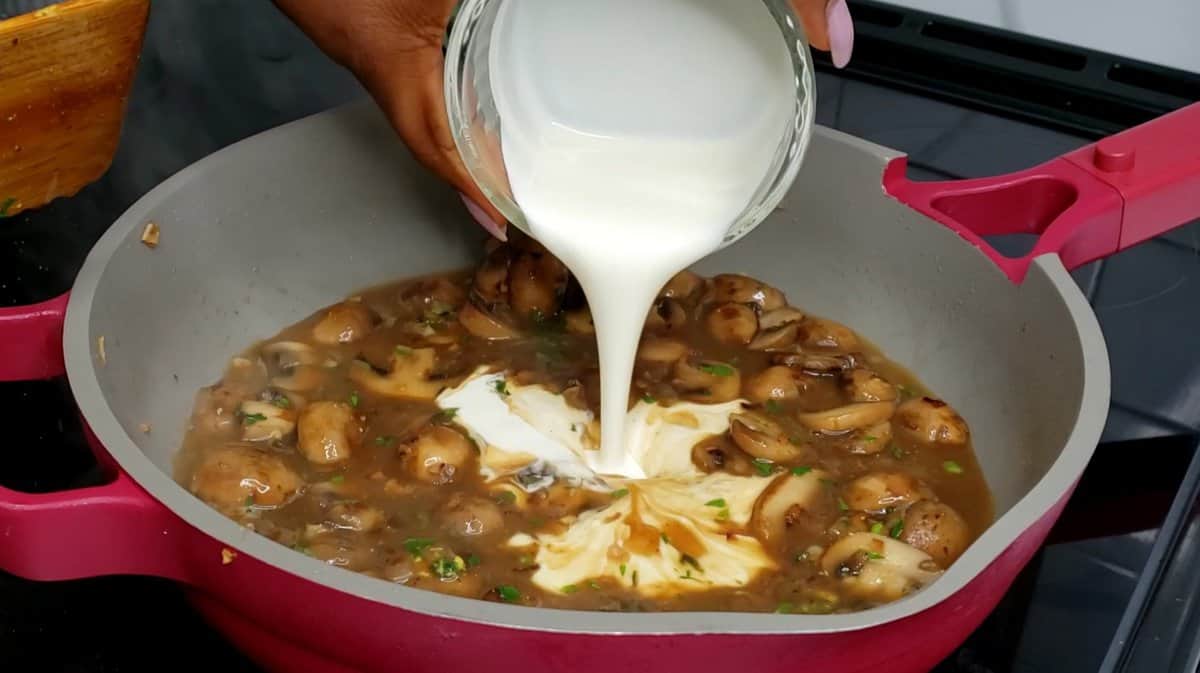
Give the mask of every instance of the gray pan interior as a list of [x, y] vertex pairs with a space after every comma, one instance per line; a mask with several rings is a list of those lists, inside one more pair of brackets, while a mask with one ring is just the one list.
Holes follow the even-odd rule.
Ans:
[[[699, 265], [700, 272], [746, 272], [779, 286], [798, 306], [854, 326], [958, 408], [973, 428], [977, 451], [997, 501], [999, 519], [937, 583], [902, 601], [862, 613], [824, 617], [695, 613], [659, 615], [551, 611], [478, 602], [409, 589], [333, 568], [252, 534], [206, 507], [171, 479], [172, 462], [196, 389], [214, 382], [233, 353], [360, 288], [399, 278], [472, 264], [481, 238], [455, 195], [416, 166], [372, 105], [356, 104], [280, 127], [221, 151], [176, 175], [143, 198], [115, 223], [90, 254], [76, 282], [67, 317], [65, 352], [72, 387], [87, 421], [124, 470], [190, 524], [227, 544], [300, 576], [370, 599], [428, 614], [534, 629], [618, 633], [801, 633], [857, 629], [902, 618], [935, 604], [958, 590], [1058, 501], [1079, 477], [1100, 436], [1109, 397], [1108, 363], [1102, 337], [1089, 306], [1055, 256], [1039, 258], [1022, 286], [1013, 285], [981, 254], [950, 231], [886, 197], [881, 188], [882, 167], [897, 153], [834, 131], [817, 129], [801, 177], [778, 211], [750, 237]], [[152, 251], [138, 240], [148, 220], [161, 226], [161, 244]], [[97, 358], [97, 341], [104, 336], [107, 364]], [[137, 431], [140, 423], [153, 424], [150, 435]]]

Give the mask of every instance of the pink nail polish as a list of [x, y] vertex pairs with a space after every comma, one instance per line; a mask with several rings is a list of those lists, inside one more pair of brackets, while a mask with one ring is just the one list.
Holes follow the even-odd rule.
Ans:
[[826, 13], [831, 55], [833, 63], [837, 68], [843, 68], [847, 65], [851, 58], [854, 42], [854, 28], [846, 0], [832, 0], [827, 6]]
[[474, 219], [491, 235], [501, 241], [507, 241], [506, 230], [492, 219], [486, 212], [470, 199], [464, 195], [460, 195], [467, 209]]

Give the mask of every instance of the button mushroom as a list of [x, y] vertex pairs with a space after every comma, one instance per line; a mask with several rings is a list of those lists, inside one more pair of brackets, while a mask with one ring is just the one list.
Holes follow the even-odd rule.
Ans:
[[520, 336], [520, 332], [496, 316], [479, 308], [472, 302], [466, 302], [458, 312], [458, 318], [461, 325], [472, 335], [489, 341], [497, 341], [514, 339]]
[[361, 439], [362, 430], [359, 426], [352, 408], [346, 403], [322, 401], [307, 406], [299, 415], [297, 432], [298, 436], [297, 446], [301, 454], [310, 462], [319, 465], [331, 465], [343, 462], [349, 459], [352, 451]]
[[266, 452], [247, 445], [231, 445], [207, 454], [194, 472], [190, 487], [193, 493], [216, 508], [229, 514], [241, 514], [252, 508], [263, 509], [278, 508], [290, 502], [303, 486], [303, 480], [297, 473], [286, 465], [280, 455]]
[[916, 441], [929, 444], [962, 445], [969, 440], [969, 431], [965, 420], [951, 407], [942, 401], [926, 397], [908, 400], [900, 405], [896, 412], [895, 427], [896, 432]]
[[733, 346], [744, 346], [752, 340], [758, 329], [758, 318], [754, 310], [745, 304], [725, 303], [714, 306], [708, 313], [705, 320], [709, 334], [720, 343]]
[[856, 368], [844, 373], [846, 391], [853, 402], [870, 402], [895, 401], [898, 395], [895, 386], [870, 370], [863, 368]]
[[367, 363], [357, 362], [350, 368], [349, 378], [357, 384], [376, 394], [394, 399], [417, 400], [433, 400], [448, 383], [444, 380], [436, 378], [434, 372], [436, 353], [431, 347], [421, 349], [398, 349], [390, 356], [391, 372], [385, 376], [378, 374]]
[[242, 440], [247, 441], [278, 441], [291, 434], [295, 427], [295, 416], [294, 412], [271, 403], [260, 401], [246, 401], [241, 404], [239, 412], [242, 425]]
[[663, 297], [656, 300], [652, 306], [645, 323], [645, 329], [657, 332], [678, 330], [687, 324], [688, 319], [687, 310], [680, 301], [672, 298]]
[[681, 300], [687, 300], [696, 294], [704, 285], [704, 279], [693, 272], [685, 270], [675, 275], [664, 287], [660, 293], [660, 297], [666, 297]]
[[472, 283], [472, 295], [480, 300], [485, 306], [490, 307], [507, 303], [509, 291], [508, 281], [511, 258], [511, 249], [506, 246], [500, 246], [488, 254], [475, 272]]
[[830, 491], [823, 482], [826, 474], [814, 470], [799, 476], [791, 472], [786, 472], [776, 477], [756, 501], [750, 521], [750, 529], [763, 544], [778, 549], [782, 548], [786, 540], [805, 542], [817, 540], [838, 514], [837, 506]]
[[904, 514], [901, 539], [908, 544], [928, 554], [941, 568], [946, 568], [963, 553], [969, 543], [970, 535], [966, 521], [951, 507], [943, 503], [930, 500], [922, 500], [908, 507]]
[[328, 522], [336, 528], [358, 532], [373, 532], [382, 529], [386, 523], [384, 515], [379, 509], [359, 502], [344, 502], [334, 505], [329, 512]]
[[819, 318], [807, 317], [801, 326], [798, 335], [801, 342], [806, 347], [846, 353], [857, 351], [861, 346], [860, 340], [854, 332], [842, 324], [829, 320]]
[[850, 453], [858, 455], [873, 455], [881, 452], [890, 445], [892, 437], [891, 422], [885, 422], [870, 426], [856, 432], [849, 445]]
[[501, 532], [504, 524], [504, 514], [495, 502], [455, 492], [448, 500], [442, 512], [442, 524], [453, 535], [465, 537], [476, 537]]
[[512, 309], [517, 316], [529, 318], [540, 316], [552, 316], [558, 311], [568, 280], [567, 268], [557, 259], [539, 246], [519, 254], [513, 261], [509, 269], [509, 302]]
[[846, 485], [843, 492], [843, 499], [849, 508], [856, 511], [878, 514], [902, 507], [925, 498], [932, 498], [933, 494], [927, 486], [909, 474], [896, 472], [874, 472], [858, 478]]
[[637, 355], [639, 360], [660, 363], [673, 363], [686, 357], [689, 351], [687, 345], [681, 341], [655, 337], [645, 337], [642, 342]]
[[760, 414], [747, 412], [733, 416], [731, 420], [730, 435], [734, 442], [741, 450], [754, 457], [780, 463], [789, 462], [801, 459], [805, 453], [805, 448], [792, 443], [780, 425]]
[[884, 536], [860, 532], [842, 538], [830, 546], [821, 557], [820, 566], [826, 574], [839, 579], [844, 589], [861, 598], [882, 601], [896, 600], [927, 585], [939, 576], [931, 557], [922, 551], [900, 541]]
[[744, 389], [745, 395], [750, 401], [761, 404], [769, 400], [792, 400], [800, 398], [800, 391], [793, 370], [784, 366], [772, 366], [752, 376], [745, 382]]
[[331, 307], [312, 329], [313, 339], [319, 343], [329, 345], [351, 343], [364, 337], [374, 327], [375, 317], [368, 307], [359, 302], [347, 301]]
[[675, 364], [673, 385], [681, 396], [692, 401], [715, 403], [727, 402], [736, 399], [740, 391], [740, 374], [736, 368], [729, 364], [712, 361], [691, 362], [688, 358], [682, 358]]
[[762, 315], [758, 322], [758, 332], [748, 346], [751, 350], [765, 351], [782, 349], [792, 345], [797, 338], [800, 322], [804, 318], [804, 314], [800, 311], [791, 307], [785, 306]]
[[439, 485], [452, 482], [457, 474], [464, 469], [475, 452], [474, 445], [462, 434], [445, 425], [430, 425], [423, 429], [409, 446], [403, 448], [408, 455], [413, 476], [422, 481]]
[[325, 381], [326, 373], [321, 366], [321, 358], [316, 349], [302, 342], [284, 341], [268, 344], [262, 347], [261, 352], [274, 372], [278, 372], [271, 379], [272, 386], [288, 392], [301, 393], [313, 391], [320, 387]]
[[587, 335], [594, 334], [595, 328], [592, 316], [590, 311], [587, 307], [565, 312], [565, 326], [568, 333], [579, 335]]
[[773, 354], [771, 359], [773, 364], [785, 366], [815, 375], [832, 375], [854, 367], [855, 361], [851, 355], [834, 355], [808, 352], [798, 348], [793, 348], [786, 352], [781, 352]]
[[712, 285], [712, 300], [716, 302], [730, 302], [757, 305], [761, 311], [772, 311], [785, 305], [785, 298], [779, 290], [747, 276], [732, 274], [722, 274], [713, 278]]
[[892, 416], [895, 408], [891, 402], [876, 402], [872, 403], [857, 403], [822, 411], [797, 414], [796, 419], [806, 427], [812, 430], [825, 433], [835, 434], [872, 426], [885, 422]]

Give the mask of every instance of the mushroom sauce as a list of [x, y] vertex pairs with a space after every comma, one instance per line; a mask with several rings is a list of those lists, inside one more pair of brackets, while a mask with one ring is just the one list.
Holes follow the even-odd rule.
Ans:
[[177, 464], [177, 479], [212, 507], [270, 539], [328, 563], [412, 587], [494, 601], [559, 608], [630, 611], [704, 610], [821, 613], [861, 610], [897, 599], [935, 580], [992, 521], [993, 507], [963, 418], [848, 327], [803, 313], [776, 289], [745, 276], [679, 274], [663, 289], [646, 322], [631, 394], [626, 443], [647, 476], [636, 480], [588, 473], [586, 456], [598, 448], [599, 382], [594, 331], [583, 295], [562, 264], [530, 239], [522, 238], [505, 245], [492, 244], [477, 270], [408, 280], [368, 291], [323, 310], [233, 359], [219, 383], [200, 392]]

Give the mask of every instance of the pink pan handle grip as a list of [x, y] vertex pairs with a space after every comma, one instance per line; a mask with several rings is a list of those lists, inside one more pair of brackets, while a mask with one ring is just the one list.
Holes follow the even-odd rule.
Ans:
[[[116, 574], [140, 574], [182, 579], [184, 574], [172, 545], [181, 542], [176, 518], [121, 472], [109, 484], [58, 493], [27, 494], [0, 487], [0, 569], [33, 580], [56, 580]], [[64, 374], [62, 331], [68, 296], [64, 295], [32, 306], [0, 309], [0, 382], [45, 379]]]
[[[889, 163], [883, 178], [885, 192], [916, 210], [948, 226], [988, 255], [1014, 282], [1022, 281], [1032, 260], [1046, 253], [1057, 253], [1069, 270], [1115, 253], [1200, 218], [1200, 104], [1195, 104], [1062, 156], [1031, 169], [997, 177], [947, 182], [912, 182], [906, 178], [907, 158], [900, 157]], [[1002, 255], [984, 241], [984, 236], [1022, 233], [1040, 236], [1031, 253], [1015, 259]]]

